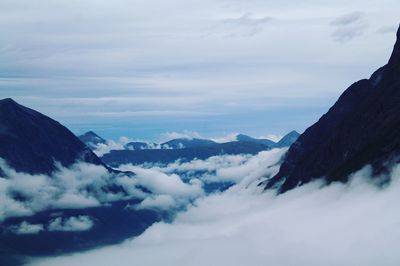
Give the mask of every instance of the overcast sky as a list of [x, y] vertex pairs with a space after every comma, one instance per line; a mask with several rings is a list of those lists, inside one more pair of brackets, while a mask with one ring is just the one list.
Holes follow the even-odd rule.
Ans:
[[318, 119], [350, 84], [369, 75], [386, 62], [391, 52], [399, 21], [400, 2], [396, 0], [346, 1], [289, 0], [283, 1], [257, 0], [110, 0], [0, 0], [0, 98], [11, 97], [23, 104], [49, 115], [79, 134], [91, 129], [108, 138], [126, 137], [155, 140], [164, 132], [196, 131], [203, 136], [213, 137], [239, 132], [257, 136], [272, 134], [281, 135], [293, 129], [302, 131]]

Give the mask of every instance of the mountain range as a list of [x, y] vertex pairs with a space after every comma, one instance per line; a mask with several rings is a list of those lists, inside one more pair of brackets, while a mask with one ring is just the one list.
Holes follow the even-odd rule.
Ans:
[[[92, 131], [86, 133], [78, 138], [72, 132], [55, 120], [36, 111], [21, 105], [10, 98], [0, 100], [0, 157], [3, 161], [0, 170], [0, 188], [5, 201], [6, 209], [0, 211], [0, 265], [21, 265], [25, 256], [48, 255], [85, 250], [96, 246], [117, 243], [128, 237], [140, 234], [151, 224], [172, 214], [154, 209], [137, 209], [128, 206], [136, 206], [146, 198], [156, 197], [150, 187], [143, 187], [136, 178], [135, 173], [115, 171], [103, 162], [109, 163], [108, 159], [98, 157], [91, 151], [99, 145], [107, 145], [107, 141]], [[139, 143], [129, 143], [124, 151], [113, 151], [109, 154], [124, 152], [128, 154], [122, 160], [130, 159], [133, 154], [139, 154], [140, 160], [150, 160], [161, 159], [165, 162], [171, 162], [180, 159], [207, 158], [212, 155], [225, 154], [254, 153], [270, 148], [256, 141], [238, 141], [220, 144], [210, 140], [192, 139], [177, 139], [157, 145], [163, 149], [148, 149]], [[60, 231], [52, 231], [50, 224], [59, 221], [58, 226], [67, 226], [67, 221], [89, 222], [90, 230], [75, 231], [65, 228]], [[232, 182], [216, 182], [204, 185], [205, 193], [224, 190], [233, 185]], [[13, 228], [22, 227], [22, 230], [30, 230], [36, 226], [41, 226], [40, 232], [31, 234], [15, 233]], [[128, 150], [140, 147], [143, 150]], [[87, 204], [87, 200], [96, 202]]]
[[[114, 171], [106, 165], [116, 166], [127, 163], [140, 164], [147, 162], [158, 163], [167, 163], [178, 160], [204, 159], [214, 155], [235, 154], [255, 154], [261, 151], [279, 147], [290, 147], [283, 160], [278, 173], [259, 185], [266, 189], [277, 189], [279, 194], [312, 181], [322, 179], [328, 182], [346, 182], [351, 174], [367, 165], [371, 165], [374, 177], [379, 178], [389, 171], [391, 165], [400, 162], [400, 32], [399, 28], [395, 46], [387, 64], [379, 69], [368, 79], [361, 80], [351, 85], [319, 120], [302, 134], [292, 131], [277, 143], [267, 139], [257, 139], [241, 134], [236, 137], [236, 141], [217, 143], [211, 140], [193, 139], [176, 139], [160, 144], [158, 149], [136, 143], [127, 144], [124, 150], [113, 150], [100, 158], [91, 150], [102, 144], [107, 146], [107, 141], [92, 131], [77, 137], [60, 123], [38, 112], [23, 106], [8, 98], [0, 101], [0, 156], [1, 160], [0, 171], [2, 204], [0, 230], [0, 265], [22, 265], [21, 255], [51, 255], [83, 250], [103, 245], [117, 243], [129, 237], [141, 234], [149, 225], [164, 218], [164, 213], [148, 209], [131, 208], [146, 199], [155, 200], [152, 188], [157, 192], [153, 174], [146, 175], [140, 180], [134, 180], [135, 174]], [[86, 231], [51, 231], [51, 222], [68, 220], [77, 217], [90, 217], [93, 227]], [[23, 224], [42, 225], [43, 230], [36, 234], [15, 234], [11, 229]], [[180, 186], [179, 190], [185, 188], [196, 189], [196, 183], [184, 182], [175, 175], [169, 175], [170, 179]], [[45, 205], [50, 201], [57, 203], [44, 210], [35, 204], [38, 194], [40, 199], [39, 203]], [[81, 162], [86, 172], [75, 165]], [[15, 213], [28, 208], [31, 212]], [[93, 205], [82, 205], [85, 200]], [[77, 178], [74, 171], [79, 171]]]
[[[117, 167], [122, 164], [132, 164], [136, 165], [146, 163], [160, 163], [162, 164], [171, 163], [177, 160], [188, 161], [195, 159], [206, 159], [212, 156], [220, 155], [255, 154], [261, 151], [277, 148], [289, 147], [297, 139], [300, 134], [295, 131], [291, 131], [278, 142], [274, 142], [267, 139], [257, 139], [246, 135], [240, 134], [236, 135], [236, 140], [224, 143], [218, 143], [212, 140], [195, 138], [191, 139], [187, 138], [181, 138], [175, 139], [159, 144], [140, 142], [131, 142], [125, 145], [125, 149], [121, 150], [112, 150], [108, 153], [104, 154], [101, 159], [104, 163], [113, 167]], [[101, 137], [92, 132], [87, 132], [79, 138], [92, 148], [93, 140], [83, 137], [90, 135], [96, 140]]]

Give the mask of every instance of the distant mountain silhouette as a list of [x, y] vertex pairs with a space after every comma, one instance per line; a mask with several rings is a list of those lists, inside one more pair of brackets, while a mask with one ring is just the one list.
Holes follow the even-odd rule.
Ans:
[[301, 135], [296, 131], [291, 131], [280, 140], [281, 141], [275, 142], [274, 141], [267, 139], [260, 139], [241, 134], [238, 134], [236, 137], [237, 141], [241, 142], [241, 141], [258, 143], [263, 144], [270, 147], [271, 148], [279, 148], [288, 147], [292, 145], [298, 138]]
[[157, 145], [153, 143], [139, 142], [130, 142], [125, 145], [124, 146], [125, 149], [130, 150], [136, 150], [153, 149]]
[[257, 139], [243, 134], [239, 134], [236, 136], [236, 140], [240, 142], [250, 142], [262, 144], [267, 146], [271, 147], [271, 148], [276, 146], [276, 144], [274, 141], [267, 139]]
[[375, 174], [384, 173], [387, 169], [387, 165], [399, 161], [400, 149], [400, 28], [397, 33], [397, 40], [388, 64], [378, 70], [368, 79], [360, 80], [349, 87], [340, 97], [333, 107], [313, 125], [307, 129], [291, 147], [288, 152], [278, 174], [264, 184], [268, 188], [279, 186], [281, 193], [315, 179], [324, 177], [328, 182], [337, 181], [347, 182], [348, 175], [360, 169], [367, 164], [372, 164]]
[[288, 147], [292, 145], [292, 144], [296, 142], [300, 135], [297, 131], [291, 131], [280, 140], [276, 143], [275, 147], [279, 147], [280, 148], [284, 147]]
[[17, 171], [33, 174], [49, 174], [55, 169], [54, 162], [57, 161], [67, 168], [77, 160], [99, 165], [103, 164], [96, 155], [87, 147], [71, 132], [65, 127], [56, 121], [38, 112], [23, 106], [8, 98], [0, 101], [0, 157], [6, 161], [9, 165]]
[[263, 144], [251, 142], [229, 142], [227, 143], [215, 144], [207, 146], [201, 146], [188, 148], [168, 149], [129, 150], [113, 150], [109, 153], [104, 155], [101, 157], [102, 161], [112, 167], [116, 167], [121, 164], [125, 164], [129, 163], [133, 164], [154, 163], [170, 163], [179, 159], [183, 161], [189, 161], [195, 159], [206, 159], [212, 156], [228, 154], [232, 155], [239, 154], [256, 154], [261, 151], [270, 149], [270, 147]]
[[237, 141], [233, 141], [225, 143], [217, 143], [210, 140], [191, 139], [177, 139], [161, 144], [161, 147], [167, 143], [169, 149], [163, 148], [165, 149], [147, 149], [125, 150], [113, 150], [109, 153], [104, 155], [101, 157], [102, 161], [112, 167], [116, 167], [122, 164], [126, 164], [130, 163], [136, 165], [146, 163], [160, 163], [164, 164], [173, 162], [179, 159], [183, 161], [189, 161], [195, 159], [206, 159], [210, 157], [219, 155], [256, 154], [262, 151], [271, 149], [276, 147], [280, 148], [289, 146], [297, 139], [298, 133], [293, 131], [287, 135], [278, 143], [265, 139], [257, 139], [241, 134], [237, 136]]
[[163, 148], [177, 149], [192, 148], [201, 147], [212, 146], [217, 145], [217, 143], [211, 140], [194, 138], [192, 139], [180, 138], [178, 139], [174, 139], [161, 144], [162, 149]]
[[89, 148], [94, 149], [96, 148], [98, 144], [106, 144], [107, 142], [107, 141], [92, 131], [89, 131], [84, 134], [77, 137], [79, 138], [79, 139], [89, 147]]
[[[292, 131], [286, 135], [277, 143], [271, 140], [254, 138], [243, 134], [238, 134], [235, 141], [220, 143], [207, 139], [190, 138], [180, 138], [171, 140], [160, 144], [143, 142], [130, 142], [124, 145], [124, 150], [111, 150], [108, 154], [104, 154], [102, 159], [105, 163], [115, 167], [123, 163], [141, 164], [146, 162], [150, 163], [154, 162], [163, 163], [167, 163], [172, 162], [178, 159], [187, 160], [191, 160], [195, 158], [204, 159], [217, 155], [226, 154], [255, 154], [263, 150], [267, 150], [273, 148], [279, 148], [288, 147], [295, 142], [300, 134], [295, 131]], [[104, 139], [92, 131], [90, 131], [78, 137], [88, 146], [95, 151], [98, 144], [107, 142]], [[162, 151], [164, 150], [180, 150], [178, 151]]]

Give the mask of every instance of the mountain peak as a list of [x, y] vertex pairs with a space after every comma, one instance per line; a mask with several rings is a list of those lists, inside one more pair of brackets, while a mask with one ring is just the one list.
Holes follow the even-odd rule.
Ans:
[[11, 98], [5, 98], [0, 100], [0, 105], [5, 104], [13, 103], [14, 104], [18, 104]]
[[400, 26], [399, 24], [399, 28], [397, 32], [397, 39], [400, 39]]
[[90, 137], [88, 136], [95, 137], [100, 137], [93, 131], [89, 131], [85, 133], [81, 136], [87, 136]]
[[300, 135], [297, 131], [293, 130], [281, 138], [277, 144], [277, 147], [288, 147], [292, 145], [297, 140]]
[[291, 131], [287, 134], [284, 136], [289, 136], [296, 135], [297, 136], [301, 134], [299, 133], [295, 130], [293, 130]]
[[186, 148], [192, 148], [204, 146], [217, 145], [214, 141], [206, 139], [202, 139], [194, 138], [190, 139], [186, 138], [179, 138], [177, 139], [173, 139], [169, 141], [162, 143], [161, 146], [167, 148], [179, 149]]
[[15, 108], [19, 106], [21, 106], [11, 98], [4, 98], [6, 99], [1, 99], [0, 102], [0, 108], [11, 108], [11, 107]]
[[54, 162], [56, 161], [65, 166], [73, 165], [78, 159], [86, 162], [101, 165], [101, 161], [89, 150], [66, 128], [56, 121], [34, 110], [28, 108], [19, 104], [10, 98], [0, 100], [0, 157], [6, 161], [8, 165], [18, 172], [23, 172], [33, 174], [49, 174], [56, 169]]
[[93, 131], [89, 131], [77, 137], [90, 148], [92, 149], [96, 149], [96, 146], [101, 143], [104, 144], [107, 142], [107, 141], [98, 135]]
[[247, 135], [242, 134], [238, 134], [237, 136], [236, 134], [236, 140], [239, 141], [251, 141], [255, 140], [255, 139]]
[[400, 64], [400, 25], [399, 28], [397, 32], [397, 36], [396, 41], [391, 57], [390, 57], [388, 65], [396, 65]]

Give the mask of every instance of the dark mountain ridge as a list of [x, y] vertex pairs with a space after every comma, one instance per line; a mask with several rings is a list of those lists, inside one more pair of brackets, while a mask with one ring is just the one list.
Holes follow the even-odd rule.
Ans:
[[78, 160], [98, 165], [102, 165], [100, 159], [71, 132], [65, 127], [56, 121], [38, 112], [23, 106], [8, 98], [0, 101], [0, 157], [6, 161], [10, 166], [18, 172], [23, 172], [33, 174], [49, 174], [55, 170], [54, 162], [58, 162], [63, 166], [68, 167]]
[[372, 164], [375, 176], [388, 170], [387, 165], [398, 161], [400, 153], [400, 28], [398, 29], [396, 43], [388, 64], [378, 70], [368, 79], [360, 80], [349, 87], [329, 110], [320, 120], [307, 129], [290, 148], [283, 163], [277, 175], [263, 183], [266, 188], [279, 187], [279, 192], [283, 192], [318, 178], [325, 178], [328, 183], [335, 181], [346, 182], [350, 174], [360, 169], [367, 164]]

